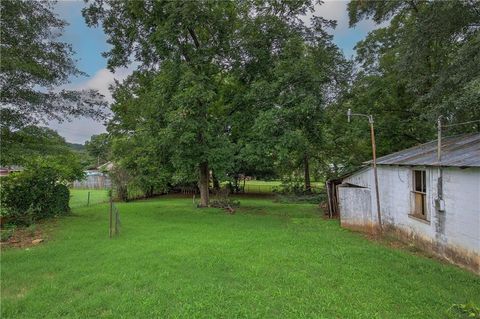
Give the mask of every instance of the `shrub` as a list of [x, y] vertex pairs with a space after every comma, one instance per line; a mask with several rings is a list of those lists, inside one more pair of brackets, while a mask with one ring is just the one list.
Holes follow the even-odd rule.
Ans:
[[467, 318], [478, 319], [480, 318], [480, 308], [476, 305], [474, 303], [470, 302], [471, 303], [461, 304], [454, 304], [448, 309], [447, 313], [447, 317], [450, 318], [460, 319], [464, 318], [467, 319]]
[[53, 211], [58, 215], [61, 214], [69, 213], [70, 211], [69, 203], [70, 197], [70, 192], [67, 186], [62, 184], [57, 184], [55, 187], [54, 192], [55, 203], [54, 201]]
[[3, 242], [8, 241], [13, 235], [15, 231], [15, 228], [13, 227], [9, 227], [0, 230], [0, 241]]
[[0, 199], [2, 206], [2, 218], [6, 219], [7, 223], [16, 224], [29, 225], [37, 220], [67, 213], [70, 211], [69, 204], [69, 199], [70, 195], [67, 187], [59, 182], [62, 176], [56, 168], [46, 165], [40, 165], [35, 167], [29, 167], [23, 171], [2, 178], [2, 186], [0, 190]]
[[116, 192], [116, 196], [123, 201], [128, 201], [129, 197], [128, 190], [128, 186], [132, 179], [131, 175], [129, 173], [125, 168], [118, 166], [113, 166], [109, 173], [109, 175], [112, 181], [113, 186]]
[[284, 203], [305, 203], [318, 204], [326, 201], [327, 198], [326, 193], [297, 194], [293, 193], [287, 194], [278, 193], [276, 196], [276, 201]]

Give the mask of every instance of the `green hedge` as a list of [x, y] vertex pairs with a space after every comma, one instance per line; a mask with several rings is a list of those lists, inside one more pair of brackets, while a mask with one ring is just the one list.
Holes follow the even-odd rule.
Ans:
[[53, 168], [44, 168], [38, 171], [32, 170], [27, 170], [1, 178], [0, 196], [1, 204], [0, 214], [6, 223], [24, 225], [28, 225], [37, 220], [58, 215], [70, 213], [69, 202], [70, 195], [68, 187], [58, 182], [58, 172]]

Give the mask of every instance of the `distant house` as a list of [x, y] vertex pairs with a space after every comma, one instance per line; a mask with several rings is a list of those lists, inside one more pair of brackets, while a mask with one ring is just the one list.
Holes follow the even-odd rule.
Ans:
[[23, 167], [16, 165], [11, 165], [13, 166], [0, 167], [0, 177], [4, 176], [8, 176], [10, 174], [14, 172], [18, 172], [23, 170]]
[[98, 166], [97, 170], [103, 172], [110, 172], [114, 167], [114, 166], [113, 162], [109, 161], [110, 162], [107, 162], [99, 166]]
[[84, 172], [86, 177], [82, 180], [74, 181], [71, 186], [72, 188], [91, 189], [104, 189], [111, 188], [112, 184], [109, 174], [113, 167], [114, 166], [112, 162], [108, 162], [99, 166], [95, 169], [87, 170]]
[[84, 180], [75, 181], [71, 184], [72, 188], [89, 189], [104, 189], [111, 188], [111, 182], [110, 177], [106, 174], [98, 170], [88, 170], [84, 172], [86, 176]]
[[[381, 214], [383, 228], [405, 239], [413, 241], [419, 246], [453, 262], [468, 267], [480, 274], [480, 133], [445, 138], [441, 142], [441, 162], [437, 161], [437, 140], [382, 157], [377, 160]], [[339, 213], [342, 227], [366, 231], [375, 230], [378, 224], [376, 197], [373, 169], [370, 162], [368, 165], [355, 172], [336, 180], [328, 181], [330, 211]]]

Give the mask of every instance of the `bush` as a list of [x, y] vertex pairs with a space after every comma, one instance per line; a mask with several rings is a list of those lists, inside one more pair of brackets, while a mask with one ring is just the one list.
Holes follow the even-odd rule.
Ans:
[[14, 227], [9, 227], [0, 230], [0, 240], [1, 242], [5, 242], [7, 241], [13, 236], [15, 229]]
[[15, 173], [2, 178], [2, 186], [0, 190], [0, 198], [2, 206], [1, 215], [10, 224], [29, 225], [37, 220], [67, 213], [70, 211], [69, 204], [69, 189], [64, 185], [59, 183], [59, 173], [54, 167], [42, 167], [37, 170], [29, 168], [21, 172]]
[[113, 186], [115, 190], [116, 196], [119, 200], [126, 201], [129, 199], [128, 186], [131, 182], [132, 178], [128, 171], [122, 167], [118, 166], [113, 166], [109, 173], [109, 175], [112, 181]]
[[293, 193], [287, 194], [278, 193], [276, 196], [276, 201], [284, 203], [305, 203], [318, 204], [326, 201], [327, 199], [326, 193], [297, 194]]
[[67, 186], [62, 184], [58, 184], [55, 186], [54, 193], [54, 205], [52, 205], [52, 209], [55, 215], [59, 215], [69, 213], [70, 211], [69, 203], [70, 197], [70, 192]]
[[304, 183], [303, 182], [303, 178], [302, 178], [298, 176], [286, 176], [282, 178], [281, 185], [279, 186], [274, 187], [273, 192], [278, 194], [289, 195], [297, 194], [298, 195], [305, 193]]
[[474, 303], [470, 302], [471, 303], [461, 304], [454, 304], [448, 309], [447, 313], [447, 317], [449, 318], [456, 319], [469, 318], [476, 319], [480, 319], [480, 308], [476, 305]]

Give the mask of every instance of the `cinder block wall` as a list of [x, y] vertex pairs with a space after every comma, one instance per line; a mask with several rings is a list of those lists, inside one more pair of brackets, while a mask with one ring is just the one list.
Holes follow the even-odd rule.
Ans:
[[[469, 267], [475, 271], [480, 273], [480, 168], [447, 168], [443, 169], [443, 189], [445, 205], [445, 212], [438, 212], [436, 208], [438, 168], [432, 167], [379, 166], [378, 170], [382, 219], [386, 228], [393, 230], [404, 239], [416, 242], [419, 246], [453, 262]], [[372, 169], [362, 171], [345, 179], [344, 183], [361, 186], [366, 188], [357, 188], [339, 187], [339, 195], [340, 217], [342, 226], [353, 229], [364, 230], [377, 224], [376, 211], [376, 201]], [[413, 185], [412, 169], [425, 169], [427, 182], [427, 220], [423, 220], [412, 217], [413, 207], [413, 197], [412, 193]]]

